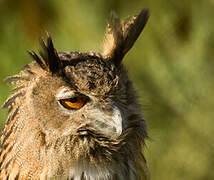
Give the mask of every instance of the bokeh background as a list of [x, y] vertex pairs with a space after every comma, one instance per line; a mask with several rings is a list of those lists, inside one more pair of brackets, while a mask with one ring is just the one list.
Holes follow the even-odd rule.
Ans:
[[[120, 17], [124, 18], [137, 12], [146, 6], [150, 9], [151, 15], [148, 23], [135, 45], [125, 58], [124, 62], [139, 94], [148, 128], [150, 138], [144, 151], [151, 173], [152, 180], [209, 180], [214, 179], [214, 76], [214, 0], [182, 0], [178, 1], [166, 0], [82, 0], [0, 0], [0, 103], [1, 105], [11, 91], [11, 87], [2, 81], [5, 77], [16, 73], [27, 63], [31, 61], [25, 50], [35, 50], [39, 48], [37, 40], [39, 36], [44, 36], [46, 30], [51, 33], [56, 47], [59, 51], [81, 51], [96, 50], [101, 51], [103, 36], [110, 10], [115, 10]], [[6, 116], [6, 110], [0, 110], [0, 126], [2, 129]]]

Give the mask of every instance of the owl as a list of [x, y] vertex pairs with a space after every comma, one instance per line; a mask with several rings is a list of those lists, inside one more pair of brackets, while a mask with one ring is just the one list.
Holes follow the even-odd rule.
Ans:
[[136, 93], [129, 78], [126, 70], [122, 63], [122, 59], [131, 48], [140, 34], [147, 22], [149, 15], [148, 9], [143, 9], [136, 15], [129, 18], [122, 22], [120, 20], [115, 13], [111, 13], [110, 19], [107, 28], [102, 53], [90, 52], [85, 53], [81, 52], [58, 52], [54, 47], [52, 39], [48, 34], [47, 41], [41, 40], [41, 50], [39, 55], [32, 51], [28, 52], [34, 61], [24, 66], [18, 74], [7, 78], [6, 81], [10, 82], [16, 86], [12, 94], [4, 103], [3, 108], [8, 108], [8, 118], [1, 133], [0, 146], [0, 180], [45, 180], [49, 179], [68, 180], [149, 180], [149, 173], [146, 162], [142, 152], [147, 136], [146, 125], [138, 103]]

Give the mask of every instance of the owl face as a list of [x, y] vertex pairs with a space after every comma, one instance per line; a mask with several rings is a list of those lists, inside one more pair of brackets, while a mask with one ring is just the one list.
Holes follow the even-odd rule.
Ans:
[[59, 53], [58, 57], [62, 64], [56, 73], [51, 72], [44, 70], [41, 76], [39, 77], [37, 82], [32, 90], [32, 102], [35, 118], [37, 118], [45, 134], [56, 137], [62, 137], [72, 135], [84, 137], [85, 136], [97, 138], [119, 138], [123, 131], [125, 119], [125, 113], [120, 106], [120, 100], [125, 91], [123, 92], [121, 87], [123, 83], [120, 79], [120, 70], [110, 61], [106, 61], [98, 56], [91, 56], [87, 54], [81, 53], [76, 54], [71, 52], [72, 53], [66, 53], [70, 55], [70, 59], [65, 59], [65, 53]]

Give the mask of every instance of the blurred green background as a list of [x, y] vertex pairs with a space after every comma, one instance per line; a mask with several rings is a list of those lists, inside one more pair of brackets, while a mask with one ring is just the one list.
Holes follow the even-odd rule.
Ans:
[[[138, 91], [148, 126], [149, 135], [152, 139], [147, 142], [145, 153], [153, 180], [209, 180], [214, 179], [214, 97], [214, 0], [182, 0], [178, 1], [166, 0], [110, 0], [106, 1], [98, 0], [6, 0], [0, 0], [0, 101], [1, 105], [11, 91], [11, 87], [2, 81], [7, 76], [17, 73], [20, 68], [31, 61], [25, 50], [38, 50], [38, 37], [45, 34], [46, 30], [50, 32], [58, 51], [78, 51], [101, 50], [104, 31], [111, 10], [115, 10], [122, 19], [146, 7], [150, 9], [151, 14], [148, 24], [132, 49], [123, 60]], [[0, 125], [2, 128], [6, 117], [6, 110], [0, 110]]]

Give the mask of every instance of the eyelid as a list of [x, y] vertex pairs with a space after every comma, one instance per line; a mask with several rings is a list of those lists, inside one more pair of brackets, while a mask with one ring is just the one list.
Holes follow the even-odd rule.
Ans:
[[68, 99], [76, 96], [76, 93], [65, 87], [63, 87], [63, 89], [62, 87], [56, 95], [56, 99], [59, 100], [64, 99]]

